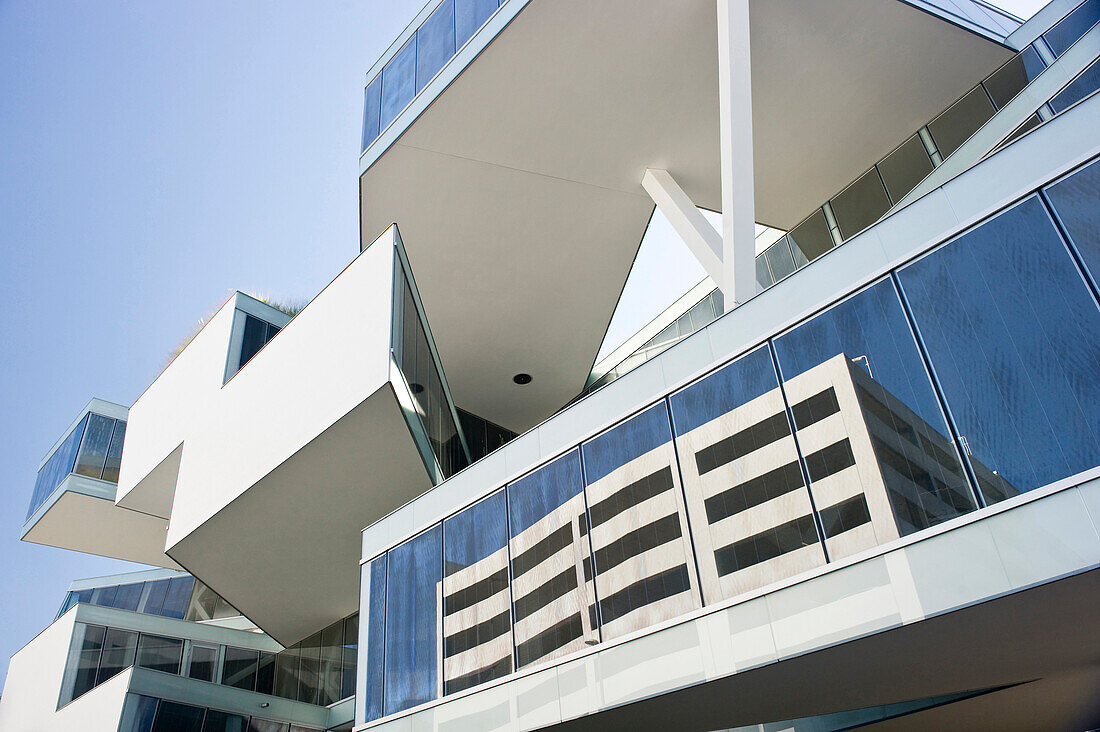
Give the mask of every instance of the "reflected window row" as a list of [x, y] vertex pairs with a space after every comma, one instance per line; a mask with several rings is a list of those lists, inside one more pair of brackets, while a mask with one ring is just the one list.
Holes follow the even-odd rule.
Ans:
[[506, 0], [443, 0], [412, 36], [366, 87], [362, 144], [361, 148], [364, 152], [424, 87]]
[[75, 623], [58, 706], [65, 705], [131, 666], [143, 668], [321, 706], [326, 706], [353, 696], [357, 662], [358, 616], [354, 615], [333, 624], [296, 645], [275, 653], [83, 623]]
[[38, 472], [26, 518], [30, 517], [45, 501], [56, 488], [72, 473], [117, 484], [127, 422], [94, 413], [88, 413], [64, 439]]
[[368, 563], [361, 569], [366, 722], [679, 616], [706, 604], [737, 596], [966, 514], [971, 511], [1100, 466], [1100, 313], [1095, 286], [1100, 269], [1100, 163], [1094, 162], [819, 313]]
[[320, 732], [320, 728], [308, 727], [292, 723], [197, 706], [128, 692], [125, 699], [118, 732]]

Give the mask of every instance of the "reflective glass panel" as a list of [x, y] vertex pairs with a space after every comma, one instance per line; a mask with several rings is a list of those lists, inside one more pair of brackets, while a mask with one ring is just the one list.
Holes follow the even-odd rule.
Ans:
[[38, 472], [32, 497], [26, 516], [28, 519], [34, 512], [50, 495], [72, 471], [76, 459], [77, 451], [81, 441], [89, 415], [85, 416], [69, 435], [62, 442]]
[[215, 681], [215, 676], [218, 648], [214, 646], [207, 646], [192, 643], [187, 677], [199, 680], [211, 682]]
[[128, 693], [125, 698], [119, 726], [119, 732], [150, 732], [156, 712], [158, 702], [156, 698], [136, 694]]
[[362, 613], [365, 617], [360, 627], [361, 636], [360, 644], [364, 649], [364, 659], [365, 665], [363, 671], [365, 686], [363, 693], [364, 722], [372, 721], [381, 717], [383, 713], [383, 671], [386, 598], [386, 556], [384, 555], [364, 565], [361, 570]]
[[280, 722], [272, 720], [263, 719], [256, 717], [252, 717], [249, 723], [248, 732], [288, 732], [289, 728], [289, 723]]
[[507, 486], [509, 542], [517, 668], [538, 661], [559, 657], [599, 641], [593, 590], [587, 524], [579, 450], [575, 450]]
[[485, 22], [493, 13], [498, 6], [497, 0], [454, 0], [456, 33], [457, 37], [457, 46], [461, 47]]
[[689, 535], [667, 408], [663, 401], [583, 444], [582, 451], [590, 525], [590, 541], [595, 567], [595, 581], [603, 639], [614, 638], [682, 614], [700, 606], [693, 561], [688, 546]]
[[821, 209], [817, 209], [806, 219], [787, 234], [796, 250], [796, 260], [799, 259], [799, 255], [807, 261], [812, 261], [833, 247], [834, 243], [825, 215]]
[[1100, 18], [1100, 0], [1087, 0], [1042, 36], [1055, 55], [1059, 56], [1090, 29]]
[[73, 472], [80, 475], [101, 479], [111, 438], [114, 428], [115, 420], [95, 413], [88, 415], [88, 421], [75, 464]]
[[62, 690], [59, 707], [64, 705], [94, 688], [106, 629], [100, 626], [75, 623], [62, 683]]
[[846, 240], [873, 224], [890, 208], [890, 201], [876, 168], [872, 168], [829, 202], [831, 206], [842, 236]]
[[416, 41], [415, 36], [407, 42], [387, 64], [382, 73], [381, 105], [380, 110], [380, 129], [384, 130], [408, 104], [415, 95], [415, 75]]
[[744, 593], [823, 564], [825, 557], [816, 532], [810, 501], [783, 398], [769, 350], [766, 344], [670, 397], [680, 461], [705, 602], [712, 602]]
[[1025, 86], [1045, 69], [1044, 63], [1036, 50], [1032, 46], [1028, 46], [1016, 56], [1011, 59], [982, 83], [998, 108], [1002, 108], [1018, 94]]
[[441, 610], [442, 536], [441, 526], [437, 525], [388, 552], [387, 604], [386, 613], [384, 694], [386, 715], [438, 698], [441, 692], [438, 649]]
[[362, 150], [366, 150], [369, 146], [380, 134], [380, 117], [381, 95], [382, 75], [378, 74], [365, 89], [364, 112]]
[[277, 654], [276, 658], [275, 679], [275, 695], [285, 698], [295, 700], [297, 699], [300, 654], [298, 646], [292, 646]]
[[1094, 162], [1045, 190], [1046, 194], [1077, 252], [1091, 276], [1093, 283], [1100, 284], [1100, 162]]
[[257, 666], [259, 653], [255, 650], [226, 646], [225, 651], [221, 684], [252, 691], [255, 687]]
[[989, 503], [1039, 487], [1098, 465], [1100, 456], [1100, 312], [1041, 202], [1035, 195], [898, 272], [899, 277], [981, 491]]
[[183, 641], [179, 639], [152, 635], [142, 634], [139, 638], [136, 664], [141, 667], [172, 674], [179, 675], [181, 666], [183, 645]]
[[933, 170], [932, 162], [919, 135], [913, 135], [877, 165], [880, 174], [892, 201], [896, 204]]
[[211, 709], [207, 711], [203, 727], [203, 732], [246, 732], [248, 723], [248, 717]]
[[268, 324], [264, 321], [251, 315], [246, 314], [242, 337], [242, 344], [238, 370], [244, 367], [267, 342], [267, 332]]
[[418, 93], [455, 54], [455, 15], [454, 0], [443, 0], [416, 32], [417, 53], [416, 66], [416, 89]]
[[195, 580], [192, 576], [173, 577], [166, 581], [164, 598], [155, 609], [147, 610], [147, 613], [160, 615], [164, 617], [179, 619], [183, 618], [189, 604]]
[[169, 587], [170, 580], [166, 579], [151, 581], [145, 583], [145, 599], [143, 604], [140, 608], [140, 612], [147, 614], [156, 615], [162, 614], [164, 603]]
[[161, 699], [158, 706], [154, 723], [152, 728], [153, 732], [201, 732], [205, 712], [205, 708], [182, 704]]
[[1100, 87], [1100, 61], [1096, 61], [1072, 81], [1048, 103], [1056, 114], [1062, 112], [1094, 92]]
[[135, 632], [116, 629], [108, 629], [105, 634], [102, 654], [96, 679], [96, 685], [101, 684], [134, 664], [138, 634]]
[[317, 633], [300, 642], [300, 655], [298, 700], [304, 702], [312, 704], [320, 704], [321, 695], [320, 680], [320, 633]]
[[114, 590], [113, 595], [108, 602], [98, 603], [107, 606], [136, 612], [145, 583], [140, 582], [117, 586]]
[[257, 669], [256, 686], [255, 690], [259, 693], [273, 695], [274, 693], [274, 685], [276, 662], [277, 655], [273, 653], [260, 652]]
[[355, 689], [357, 662], [359, 625], [359, 615], [357, 613], [344, 620], [344, 635], [342, 651], [342, 674], [340, 699], [345, 699], [355, 694]]
[[501, 490], [444, 522], [443, 643], [444, 693], [454, 693], [512, 672], [513, 651], [511, 627], [507, 547], [508, 541], [505, 493]]
[[943, 158], [947, 158], [987, 121], [993, 116], [995, 109], [983, 87], [978, 86], [963, 97], [929, 124], [928, 127], [938, 150]]
[[341, 700], [343, 641], [343, 621], [338, 621], [322, 631], [320, 641], [320, 663], [319, 674], [320, 704], [325, 706]]
[[974, 509], [973, 497], [954, 443], [892, 281], [882, 280], [776, 339], [774, 345], [801, 453], [804, 459], [830, 558], [846, 556], [941, 522]]
[[200, 581], [196, 580], [184, 619], [190, 621], [203, 621], [213, 619], [218, 597], [214, 591]]
[[787, 237], [782, 237], [765, 251], [764, 254], [768, 261], [769, 267], [774, 278], [777, 282], [795, 271], [795, 264], [788, 241]]
[[756, 279], [760, 286], [765, 289], [771, 286], [775, 281], [771, 275], [766, 257], [762, 254], [755, 256]]

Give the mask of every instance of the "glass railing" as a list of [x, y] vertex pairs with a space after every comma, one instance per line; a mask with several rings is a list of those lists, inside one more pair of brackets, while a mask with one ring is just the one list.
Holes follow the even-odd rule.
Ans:
[[399, 712], [753, 592], [1044, 486], [1081, 478], [1100, 466], [1100, 253], [1100, 160], [1094, 160], [860, 289], [676, 390], [639, 405], [634, 414], [505, 484], [485, 484], [483, 496], [363, 564], [361, 573], [362, 650], [365, 668], [362, 723]]
[[74, 474], [117, 484], [121, 457], [125, 435], [126, 421], [88, 412], [63, 440], [39, 469], [25, 520], [30, 518], [34, 513], [70, 474]]
[[456, 408], [453, 403], [439, 357], [399, 233], [394, 229], [394, 293], [391, 341], [393, 363], [400, 375], [394, 386], [406, 393], [399, 395], [406, 419], [434, 483], [438, 483], [470, 464], [471, 460]]
[[507, 0], [443, 0], [423, 23], [366, 86], [361, 151], [365, 151], [428, 83], [457, 53], [475, 33]]
[[75, 623], [69, 654], [63, 678], [59, 707], [67, 704], [132, 666], [326, 707], [354, 695], [357, 662], [358, 614], [352, 614], [297, 644], [277, 653], [81, 622]]
[[58, 617], [78, 603], [125, 610], [145, 614], [197, 622], [222, 619], [241, 616], [240, 612], [203, 583], [188, 575], [182, 575], [141, 581], [92, 587], [69, 591], [59, 612]]

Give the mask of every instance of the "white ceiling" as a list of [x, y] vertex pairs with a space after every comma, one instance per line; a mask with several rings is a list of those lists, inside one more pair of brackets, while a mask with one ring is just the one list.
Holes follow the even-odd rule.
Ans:
[[[667, 168], [700, 207], [720, 209], [715, 6], [713, 0], [640, 3], [636, 0], [533, 0], [361, 177], [363, 245], [392, 222], [398, 222], [456, 403], [513, 430], [524, 430], [553, 412], [582, 389], [653, 209], [639, 182], [646, 167]], [[1011, 55], [1006, 49], [896, 0], [754, 0], [751, 11], [757, 221], [788, 230]], [[534, 375], [531, 385], [517, 388], [510, 378], [520, 371]]]

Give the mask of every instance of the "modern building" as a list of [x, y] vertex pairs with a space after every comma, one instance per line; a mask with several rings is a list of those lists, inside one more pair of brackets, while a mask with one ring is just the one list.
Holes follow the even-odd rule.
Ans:
[[[232, 296], [129, 409], [93, 399], [41, 463], [23, 539], [143, 563], [158, 569], [74, 583], [56, 620], [13, 657], [0, 707], [0, 729], [112, 731], [746, 729], [1094, 729], [1100, 723], [1100, 235], [1100, 0], [1053, 0], [1025, 23], [979, 0], [502, 0], [431, 0], [367, 74], [360, 183], [362, 243], [347, 268], [293, 318], [243, 294]], [[595, 359], [655, 210], [669, 222], [708, 276], [607, 358]]]

